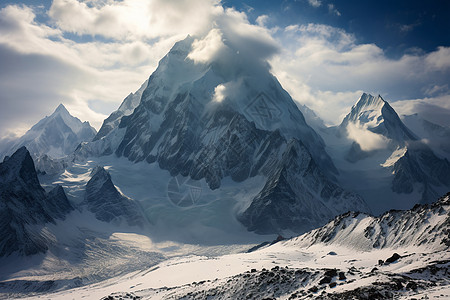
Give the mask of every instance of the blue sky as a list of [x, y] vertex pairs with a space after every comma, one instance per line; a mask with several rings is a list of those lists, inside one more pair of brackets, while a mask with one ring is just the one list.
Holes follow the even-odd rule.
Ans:
[[240, 35], [243, 49], [255, 49], [255, 55], [264, 55], [272, 67], [272, 71], [284, 87], [298, 103], [307, 105], [329, 124], [337, 124], [363, 92], [381, 94], [401, 114], [417, 113], [440, 124], [450, 126], [450, 1], [358, 1], [294, 0], [290, 1], [178, 0], [58, 0], [46, 1], [26, 0], [22, 1], [0, 1], [0, 118], [0, 138], [11, 138], [22, 133], [44, 116], [50, 114], [59, 103], [64, 103], [71, 113], [83, 120], [88, 120], [98, 128], [106, 116], [119, 106], [124, 97], [139, 87], [155, 69], [158, 62], [176, 41], [191, 33], [200, 40], [213, 30], [225, 36]]
[[[243, 2], [239, 1], [228, 0], [223, 2], [225, 6], [233, 6], [241, 10], [250, 10], [249, 16], [255, 19], [258, 15], [265, 14], [270, 15], [273, 19], [274, 24], [281, 26], [286, 26], [297, 23], [319, 23], [341, 28], [355, 35], [359, 43], [374, 43], [385, 50], [387, 55], [391, 57], [399, 57], [406, 51], [414, 51], [418, 50], [427, 51], [435, 50], [439, 46], [450, 46], [450, 1], [435, 1], [405, 0], [388, 1], [384, 0], [376, 1], [349, 0], [343, 1], [310, 1], [306, 0], [288, 1], [266, 1], [251, 0]], [[332, 11], [328, 5], [333, 5]], [[310, 3], [315, 3], [316, 7]]]

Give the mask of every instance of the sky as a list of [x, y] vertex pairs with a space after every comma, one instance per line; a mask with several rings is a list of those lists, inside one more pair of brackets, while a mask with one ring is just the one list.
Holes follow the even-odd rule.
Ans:
[[450, 1], [432, 1], [283, 0], [251, 0], [245, 1], [223, 0], [63, 0], [44, 1], [32, 0], [16, 1], [0, 0], [0, 140], [6, 141], [21, 135], [44, 116], [52, 113], [59, 103], [63, 103], [74, 116], [89, 122], [98, 129], [105, 118], [116, 109], [128, 94], [137, 90], [156, 68], [160, 59], [167, 53], [174, 43], [189, 34], [204, 42], [209, 37], [233, 39], [242, 49], [269, 62], [272, 72], [296, 101], [311, 108], [329, 125], [338, 124], [363, 92], [379, 94], [401, 114], [416, 113], [438, 124], [450, 126]]

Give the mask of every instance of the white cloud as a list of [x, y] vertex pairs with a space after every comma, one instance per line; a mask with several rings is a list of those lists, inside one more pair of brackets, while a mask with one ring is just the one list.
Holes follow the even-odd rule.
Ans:
[[222, 40], [222, 32], [218, 29], [213, 29], [202, 39], [197, 39], [193, 42], [191, 51], [187, 57], [197, 63], [207, 63], [215, 59], [226, 46], [224, 44]]
[[424, 87], [424, 94], [427, 96], [434, 96], [437, 94], [444, 94], [449, 92], [449, 88], [448, 84], [439, 85], [433, 84], [428, 85], [430, 86]]
[[279, 41], [284, 47], [280, 54], [271, 59], [271, 63], [273, 71], [282, 84], [293, 97], [297, 101], [308, 106], [329, 124], [339, 124], [352, 105], [359, 97], [363, 91], [375, 94], [380, 94], [391, 102], [415, 97], [426, 96], [425, 91], [432, 91], [433, 86], [441, 87], [439, 93], [449, 92], [442, 89], [448, 84], [450, 72], [447, 66], [447, 60], [450, 60], [450, 48], [442, 47], [430, 53], [426, 54], [419, 52], [404, 55], [397, 59], [388, 58], [379, 46], [372, 44], [358, 44], [354, 36], [341, 29], [319, 24], [287, 26], [279, 35]]
[[112, 112], [129, 92], [137, 89], [155, 67], [158, 61], [170, 48], [176, 38], [166, 39], [149, 44], [139, 40], [129, 41], [77, 43], [65, 38], [61, 29], [38, 23], [34, 12], [30, 7], [11, 5], [0, 10], [0, 54], [2, 61], [0, 72], [2, 96], [2, 109], [0, 113], [0, 137], [13, 134], [22, 134], [36, 122], [47, 114], [51, 113], [60, 102], [64, 103], [73, 114], [83, 120], [87, 120], [98, 128], [106, 116], [98, 111], [94, 111], [88, 104], [93, 100], [99, 101]]
[[267, 15], [262, 15], [257, 17], [256, 22], [259, 26], [264, 27], [267, 22], [269, 18]]
[[425, 61], [426, 64], [429, 69], [433, 71], [446, 71], [450, 70], [450, 47], [439, 47], [437, 50], [430, 53], [426, 56]]
[[209, 30], [214, 16], [224, 11], [217, 1], [211, 0], [180, 0], [176, 1], [158, 0], [130, 0], [101, 2], [96, 5], [90, 5], [78, 0], [54, 0], [50, 9], [49, 14], [58, 27], [65, 31], [81, 35], [97, 35], [120, 40], [126, 39], [131, 40], [142, 38], [158, 38], [163, 36], [167, 37], [175, 35], [184, 36]]
[[222, 84], [218, 84], [220, 85], [216, 86], [214, 90], [213, 101], [217, 102], [221, 102], [225, 99], [226, 95], [226, 86]]
[[450, 94], [433, 97], [427, 97], [420, 99], [409, 99], [395, 102], [390, 105], [396, 110], [399, 115], [409, 115], [417, 113], [423, 118], [439, 125], [444, 126], [450, 127]]
[[245, 13], [239, 12], [233, 9], [226, 9], [223, 15], [215, 21], [216, 26], [221, 29], [226, 45], [231, 47], [235, 51], [239, 51], [240, 55], [249, 58], [247, 59], [266, 60], [279, 51], [279, 46], [271, 35], [269, 30], [263, 27], [255, 25], [250, 23]]
[[334, 4], [328, 4], [328, 9], [329, 13], [337, 16], [341, 16], [341, 13], [336, 9]]
[[322, 1], [318, 0], [308, 0], [308, 3], [312, 6], [316, 8], [321, 6], [322, 5]]
[[366, 128], [358, 124], [352, 123], [348, 123], [347, 128], [348, 138], [353, 140], [359, 144], [362, 150], [367, 151], [371, 151], [376, 150], [385, 149], [388, 145], [389, 140], [382, 135], [377, 134], [370, 131]]

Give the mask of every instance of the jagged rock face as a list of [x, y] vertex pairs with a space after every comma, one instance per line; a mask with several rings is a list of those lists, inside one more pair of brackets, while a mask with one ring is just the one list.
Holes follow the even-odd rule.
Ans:
[[444, 250], [450, 248], [450, 193], [431, 204], [417, 205], [410, 210], [402, 211], [389, 211], [378, 217], [374, 217], [360, 213], [350, 212], [337, 217], [326, 225], [301, 236], [286, 242], [286, 243], [304, 247], [322, 243], [340, 245], [347, 247], [366, 251], [376, 248], [388, 248], [416, 246], [434, 250]]
[[[161, 168], [169, 171], [172, 176], [189, 176], [195, 180], [205, 179], [211, 190], [219, 188], [223, 179], [229, 177], [236, 182], [241, 182], [251, 177], [262, 176], [270, 180], [283, 165], [281, 161], [291, 138], [301, 141], [302, 146], [297, 149], [299, 156], [305, 155], [313, 162], [303, 174], [321, 174], [314, 177], [314, 193], [300, 194], [309, 189], [304, 181], [300, 181], [290, 195], [288, 201], [298, 202], [303, 201], [309, 205], [296, 205], [294, 210], [283, 210], [284, 215], [272, 213], [272, 225], [259, 229], [251, 222], [246, 222], [249, 215], [268, 215], [269, 211], [261, 212], [257, 205], [251, 206], [240, 219], [254, 231], [268, 233], [277, 233], [280, 229], [307, 230], [314, 224], [323, 224], [338, 212], [332, 209], [320, 214], [307, 216], [313, 209], [302, 211], [302, 207], [317, 206], [309, 202], [320, 202], [324, 199], [340, 202], [339, 206], [348, 206], [342, 202], [349, 201], [349, 208], [367, 210], [360, 197], [350, 193], [342, 198], [344, 192], [334, 183], [336, 170], [324, 147], [323, 141], [312, 128], [307, 125], [303, 116], [291, 98], [270, 73], [267, 65], [259, 62], [249, 67], [247, 62], [240, 62], [237, 52], [230, 51], [231, 63], [226, 65], [221, 59], [207, 64], [197, 63], [189, 59], [193, 38], [189, 37], [175, 45], [159, 64], [158, 68], [150, 77], [139, 104], [130, 115], [123, 115], [118, 126], [106, 135], [77, 149], [77, 156], [102, 155], [114, 153], [135, 162], [157, 163]], [[281, 184], [267, 184], [264, 193], [269, 193], [272, 200], [276, 197], [275, 189], [281, 188]], [[284, 200], [274, 201], [274, 205], [282, 205]], [[307, 226], [299, 225], [308, 222], [308, 217], [313, 219]], [[333, 188], [339, 192], [321, 192]], [[116, 119], [115, 113], [110, 119]]]
[[46, 155], [54, 159], [63, 157], [73, 152], [80, 143], [84, 141], [90, 141], [96, 135], [96, 130], [90, 126], [88, 122], [82, 122], [77, 118], [72, 116], [61, 103], [53, 114], [43, 119], [36, 124], [12, 146], [4, 152], [4, 155], [9, 155], [21, 147], [26, 146], [32, 157], [37, 158]]
[[57, 174], [63, 172], [69, 165], [71, 161], [71, 157], [70, 156], [63, 158], [58, 159], [54, 159], [45, 154], [41, 156], [36, 158], [35, 159], [35, 166], [38, 173], [43, 175], [48, 174]]
[[55, 219], [62, 219], [73, 209], [66, 197], [62, 187], [57, 186], [47, 195], [39, 183], [33, 161], [29, 153], [25, 147], [21, 147], [10, 157], [5, 158], [4, 162], [0, 164], [0, 233], [1, 237], [0, 241], [0, 256], [5, 256], [17, 251], [21, 254], [28, 255], [35, 254], [47, 250], [48, 241], [46, 236], [38, 230], [38, 226], [44, 225], [49, 222], [55, 222]]
[[393, 181], [392, 188], [395, 192], [402, 193], [411, 193], [414, 187], [414, 183], [419, 182], [425, 185], [423, 200], [428, 199], [432, 197], [437, 198], [436, 194], [433, 190], [432, 186], [445, 186], [450, 187], [450, 163], [445, 159], [438, 159], [429, 148], [422, 145], [415, 145], [402, 156], [393, 166], [393, 171], [395, 175]]
[[305, 232], [322, 225], [323, 221], [354, 208], [361, 211], [368, 211], [368, 208], [361, 197], [345, 191], [325, 176], [316, 165], [314, 161], [305, 148], [299, 141], [292, 139], [287, 144], [286, 149], [263, 189], [252, 202], [248, 209], [239, 217], [240, 221], [250, 229], [262, 234], [269, 233], [281, 233], [285, 230], [292, 230], [296, 232]]
[[[256, 128], [272, 132], [279, 128], [281, 135], [285, 138], [295, 137], [301, 140], [312, 154], [318, 165], [322, 167], [325, 173], [334, 173], [336, 170], [331, 160], [325, 151], [323, 141], [306, 123], [303, 116], [289, 96], [264, 66], [256, 71], [244, 69], [229, 72], [225, 65], [217, 62], [209, 64], [196, 64], [187, 57], [191, 48], [192, 38], [188, 38], [176, 44], [166, 57], [162, 59], [157, 70], [151, 76], [147, 87], [143, 92], [141, 102], [130, 116], [123, 117], [118, 129], [125, 132], [118, 145], [110, 147], [119, 155], [127, 157], [133, 161], [163, 161], [164, 157], [193, 158], [198, 150], [206, 145], [200, 138], [210, 132], [218, 132], [213, 121], [223, 111], [240, 116], [255, 124]], [[227, 84], [235, 84], [232, 89], [238, 91], [238, 95], [230, 95], [219, 101], [214, 101], [214, 96], [218, 87]], [[181, 167], [177, 173], [185, 170]], [[215, 136], [220, 139], [220, 132]]]
[[96, 167], [92, 172], [92, 176], [86, 186], [86, 191], [85, 202], [87, 205], [88, 210], [94, 213], [97, 219], [106, 222], [119, 223], [124, 220], [127, 224], [131, 226], [135, 225], [142, 226], [146, 223], [145, 219], [142, 214], [140, 207], [136, 202], [120, 193], [113, 184], [110, 174], [103, 167]]
[[95, 136], [93, 140], [94, 141], [100, 140], [109, 134], [113, 129], [117, 128], [120, 122], [122, 117], [130, 115], [139, 104], [141, 100], [142, 94], [147, 87], [148, 83], [147, 79], [135, 93], [130, 93], [123, 101], [119, 108], [115, 111], [106, 119], [104, 121], [99, 131]]

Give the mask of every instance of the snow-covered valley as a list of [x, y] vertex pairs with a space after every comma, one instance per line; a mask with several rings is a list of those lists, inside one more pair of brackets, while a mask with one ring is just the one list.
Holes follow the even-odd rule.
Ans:
[[[312, 298], [317, 299], [422, 299], [426, 296], [430, 299], [446, 299], [450, 296], [449, 257], [448, 248], [442, 247], [438, 251], [422, 246], [391, 247], [368, 250], [362, 250], [354, 245], [343, 246], [336, 242], [327, 243], [317, 243], [309, 247], [301, 246], [301, 238], [281, 241], [248, 253], [249, 245], [208, 247], [190, 246], [179, 247], [179, 254], [185, 251], [184, 255], [164, 258], [154, 255], [153, 264], [145, 265], [145, 260], [140, 260], [139, 251], [135, 252], [135, 261], [139, 266], [126, 265], [126, 257], [122, 257], [124, 263], [121, 267], [129, 272], [109, 274], [109, 279], [77, 287], [76, 279], [70, 280], [73, 288], [58, 290], [58, 278], [62, 277], [60, 273], [37, 276], [19, 274], [15, 279], [2, 282], [3, 292], [7, 286], [10, 291], [19, 291], [26, 288], [33, 289], [27, 281], [34, 280], [40, 281], [41, 290], [46, 287], [54, 291], [44, 294], [38, 293], [32, 297], [33, 292], [22, 294], [31, 299], [104, 299], [108, 297], [127, 299], [304, 299]], [[165, 244], [153, 244], [134, 234], [121, 234], [110, 238], [132, 243], [141, 247], [148, 247], [146, 251], [155, 250]], [[111, 272], [111, 266], [96, 266], [96, 271]], [[443, 218], [448, 217], [448, 203]], [[20, 293], [11, 295], [20, 297]], [[130, 256], [128, 264], [133, 261]], [[227, 252], [232, 254], [219, 255]], [[395, 257], [396, 252], [400, 257]]]

